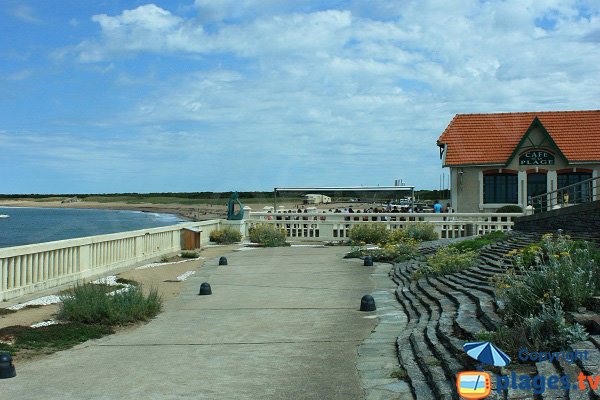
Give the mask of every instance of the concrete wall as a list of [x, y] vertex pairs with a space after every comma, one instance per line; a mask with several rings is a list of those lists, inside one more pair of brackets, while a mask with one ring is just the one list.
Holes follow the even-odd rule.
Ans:
[[515, 220], [514, 229], [526, 232], [536, 232], [543, 233], [555, 231], [561, 229], [566, 233], [578, 238], [582, 238], [590, 240], [594, 240], [600, 243], [600, 200], [594, 202], [586, 203], [549, 211], [524, 217], [520, 217]]
[[456, 200], [452, 199], [452, 205], [457, 212], [466, 213], [476, 213], [480, 212], [479, 203], [480, 205], [480, 195], [479, 197], [480, 188], [479, 175], [482, 168], [476, 167], [466, 167], [464, 168], [451, 168], [452, 189], [453, 187], [452, 194], [455, 194]]

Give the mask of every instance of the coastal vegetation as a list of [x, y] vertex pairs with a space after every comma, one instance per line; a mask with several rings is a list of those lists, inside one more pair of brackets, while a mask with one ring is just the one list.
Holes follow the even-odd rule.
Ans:
[[439, 248], [436, 253], [428, 257], [425, 264], [412, 273], [412, 278], [416, 280], [427, 275], [443, 275], [455, 272], [472, 267], [475, 265], [478, 254], [482, 248], [495, 242], [506, 238], [506, 233], [499, 231], [494, 231], [476, 238], [462, 241], [446, 246]]
[[55, 351], [66, 349], [91, 339], [95, 339], [113, 333], [116, 327], [126, 325], [140, 321], [146, 321], [157, 315], [162, 310], [162, 300], [156, 289], [150, 289], [146, 295], [143, 290], [135, 281], [120, 281], [117, 286], [89, 283], [76, 286], [62, 293], [61, 298], [62, 302], [58, 314], [58, 323], [41, 327], [11, 326], [0, 329], [0, 351], [6, 351], [14, 355], [24, 351], [30, 354], [51, 353]]
[[506, 233], [499, 231], [494, 231], [476, 238], [462, 241], [454, 243], [449, 246], [463, 252], [468, 251], [479, 251], [484, 247], [488, 245], [492, 244], [497, 241], [506, 239], [507, 237]]
[[477, 256], [477, 252], [472, 250], [466, 250], [462, 251], [452, 246], [444, 246], [435, 253], [427, 258], [427, 263], [419, 268], [412, 274], [412, 278], [416, 280], [427, 275], [443, 275], [459, 271], [465, 269], [473, 267], [475, 264]]
[[62, 321], [79, 322], [89, 324], [99, 324], [111, 326], [122, 325], [138, 321], [146, 321], [157, 315], [161, 311], [162, 301], [156, 289], [152, 289], [145, 295], [140, 285], [133, 285], [114, 291], [114, 287], [106, 285], [89, 283], [75, 286], [61, 297], [62, 303], [57, 317]]
[[287, 234], [284, 229], [279, 229], [273, 225], [267, 224], [261, 224], [252, 227], [249, 231], [249, 238], [251, 242], [259, 244], [264, 247], [274, 247], [289, 246], [290, 244], [286, 242]]
[[0, 329], [0, 351], [8, 352], [14, 355], [25, 351], [31, 354], [43, 353], [47, 354], [57, 351], [66, 349], [91, 339], [96, 339], [106, 335], [114, 333], [113, 327], [107, 325], [97, 324], [70, 323], [66, 324], [59, 324], [36, 328], [24, 326], [11, 326]]
[[600, 250], [592, 243], [571, 240], [568, 236], [547, 234], [540, 242], [508, 254], [513, 258], [513, 268], [505, 274], [497, 275], [492, 281], [496, 288], [497, 294], [503, 305], [501, 315], [506, 325], [494, 332], [486, 334], [499, 346], [515, 353], [520, 347], [541, 348], [554, 351], [562, 349], [572, 343], [585, 339], [587, 335], [581, 325], [568, 323], [564, 312], [574, 312], [583, 306], [588, 306], [593, 296], [598, 295], [600, 290]]
[[437, 239], [437, 235], [434, 230], [434, 226], [428, 223], [410, 224], [401, 229], [388, 230], [385, 224], [381, 223], [368, 224], [356, 225], [351, 228], [349, 232], [350, 242], [353, 246], [351, 250], [346, 256], [346, 258], [359, 258], [367, 256], [371, 256], [374, 261], [387, 262], [399, 262], [418, 255], [419, 242], [424, 241]]
[[183, 251], [182, 253], [181, 251], [180, 257], [186, 259], [194, 259], [199, 257], [199, 256], [198, 252], [192, 251]]
[[231, 244], [236, 243], [241, 241], [242, 237], [240, 230], [235, 230], [231, 228], [225, 228], [223, 229], [215, 230], [210, 233], [210, 241], [219, 244]]
[[[149, 203], [154, 204], [178, 204], [187, 205], [204, 204], [221, 205], [225, 204], [233, 192], [153, 192], [151, 193], [115, 193], [93, 194], [88, 193], [24, 194], [0, 194], [0, 200], [18, 200], [51, 201], [60, 201], [66, 198], [76, 198], [84, 202], [90, 202], [111, 203], [115, 202], [133, 204]], [[238, 194], [241, 202], [245, 204], [268, 204], [274, 201], [273, 191], [240, 191]], [[415, 192], [415, 199], [420, 200], [426, 200], [430, 201], [449, 198], [449, 190], [421, 190]], [[278, 193], [277, 203], [302, 203], [304, 193], [288, 193], [282, 196]], [[346, 202], [354, 195], [340, 192], [331, 194], [332, 201]], [[380, 200], [387, 199], [385, 192]]]

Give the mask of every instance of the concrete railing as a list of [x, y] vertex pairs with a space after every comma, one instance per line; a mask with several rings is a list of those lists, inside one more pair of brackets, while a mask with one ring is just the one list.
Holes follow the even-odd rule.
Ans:
[[254, 225], [263, 223], [272, 224], [287, 231], [288, 237], [292, 240], [336, 241], [347, 240], [351, 226], [372, 223], [385, 223], [389, 229], [401, 229], [410, 224], [421, 223], [432, 223], [439, 238], [453, 238], [485, 234], [496, 230], [503, 231], [511, 230], [515, 219], [523, 215], [522, 213], [452, 213], [448, 214], [422, 213], [323, 213], [316, 212], [308, 213], [284, 213], [252, 212], [246, 222], [246, 231]]
[[600, 177], [595, 177], [573, 184], [561, 188], [556, 190], [532, 197], [530, 202], [536, 212], [543, 212], [557, 209], [579, 204], [593, 202], [600, 199]]
[[201, 230], [201, 245], [208, 244], [211, 231], [228, 227], [239, 230], [245, 238], [251, 226], [262, 223], [273, 224], [287, 231], [289, 239], [293, 241], [342, 241], [347, 239], [352, 226], [376, 222], [385, 223], [389, 229], [400, 229], [410, 224], [427, 222], [433, 224], [439, 238], [453, 238], [483, 234], [497, 230], [506, 231], [512, 229], [514, 219], [523, 214], [473, 214], [461, 213], [443, 214], [357, 213], [353, 214], [335, 213], [280, 213], [250, 212], [244, 221], [215, 220], [180, 224], [164, 227], [5, 248], [0, 248], [0, 300], [6, 300], [50, 288], [96, 277], [121, 268], [132, 267], [182, 250], [182, 229], [187, 228], [197, 228]]
[[164, 227], [72, 239], [6, 248], [0, 248], [0, 301], [97, 276], [119, 268], [129, 267], [180, 251], [182, 230], [188, 227], [200, 228], [201, 232], [201, 244], [208, 244], [210, 232], [229, 222], [221, 220], [202, 221]]

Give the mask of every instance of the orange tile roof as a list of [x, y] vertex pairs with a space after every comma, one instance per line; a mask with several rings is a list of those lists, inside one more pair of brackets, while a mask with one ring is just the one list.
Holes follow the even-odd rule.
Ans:
[[589, 111], [560, 111], [485, 114], [457, 114], [444, 131], [438, 140], [438, 145], [447, 144], [445, 166], [452, 166], [474, 164], [507, 164], [511, 155], [524, 136], [536, 117], [541, 123], [566, 158], [569, 162], [600, 161], [600, 110]]

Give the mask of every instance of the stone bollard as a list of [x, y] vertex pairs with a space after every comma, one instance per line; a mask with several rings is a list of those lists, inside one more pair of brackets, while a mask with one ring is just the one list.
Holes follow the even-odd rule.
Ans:
[[12, 356], [8, 353], [0, 353], [0, 379], [12, 378], [16, 376], [16, 371], [14, 366], [12, 362]]
[[219, 261], [219, 265], [228, 265], [228, 261], [226, 257], [222, 256], [223, 257], [220, 257]]
[[366, 256], [364, 259], [364, 266], [373, 266], [373, 260], [371, 256]]
[[211, 295], [212, 293], [211, 287], [209, 283], [203, 282], [200, 287], [199, 295]]
[[374, 298], [370, 295], [365, 295], [361, 298], [361, 302], [360, 311], [375, 311], [376, 307]]

